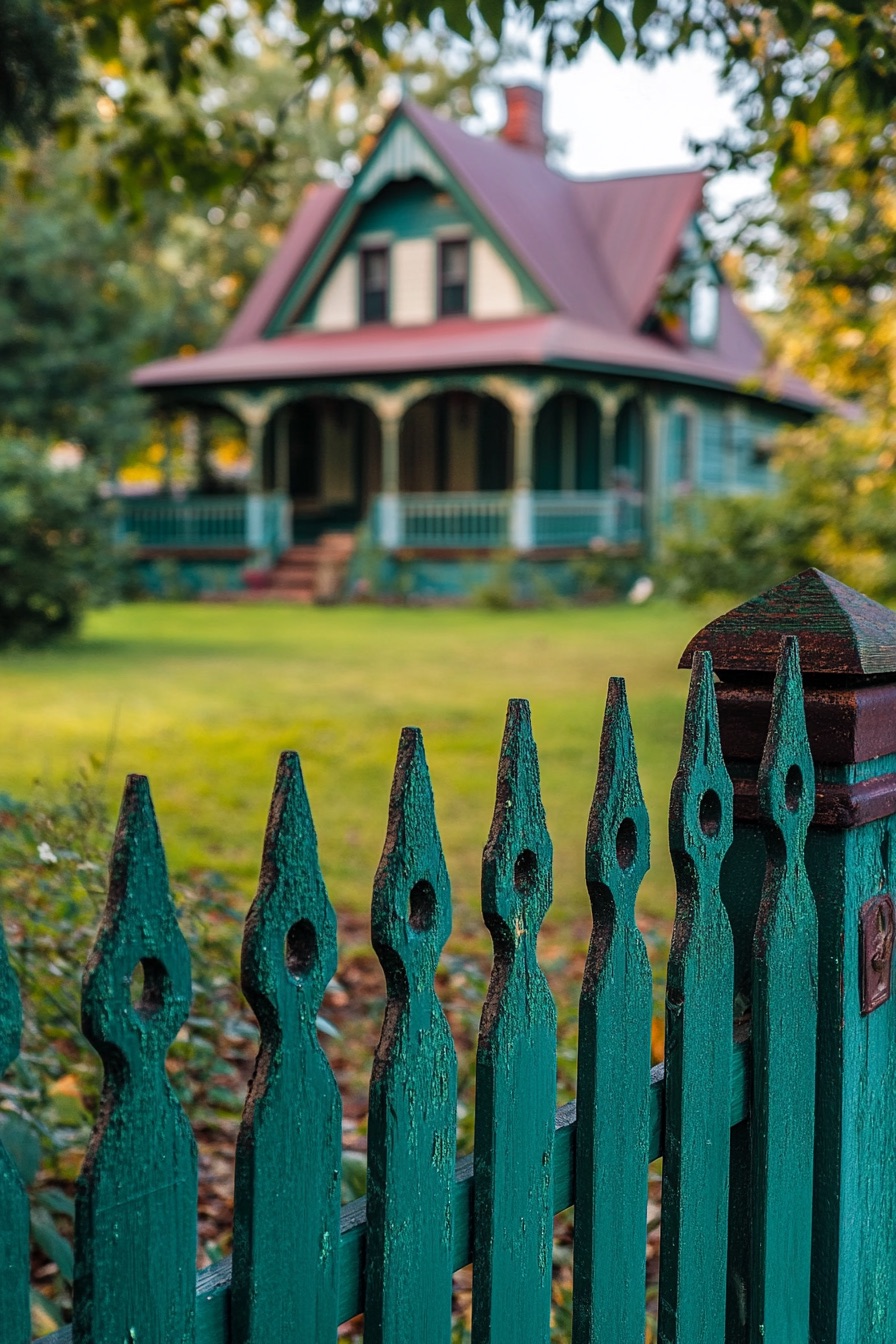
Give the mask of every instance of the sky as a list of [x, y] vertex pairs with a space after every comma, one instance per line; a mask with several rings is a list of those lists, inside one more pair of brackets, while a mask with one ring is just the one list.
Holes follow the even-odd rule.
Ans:
[[[601, 46], [592, 42], [574, 64], [548, 72], [546, 77], [535, 62], [519, 62], [501, 71], [501, 81], [545, 83], [545, 121], [549, 134], [564, 144], [558, 159], [565, 171], [578, 177], [691, 166], [696, 162], [689, 140], [711, 140], [738, 123], [732, 97], [720, 89], [716, 62], [704, 51], [684, 52], [649, 69], [630, 60], [619, 63]], [[740, 199], [755, 194], [761, 183], [751, 174], [727, 174], [709, 188], [713, 206], [725, 212]], [[485, 92], [481, 112], [491, 128], [500, 125], [504, 115], [499, 92]]]

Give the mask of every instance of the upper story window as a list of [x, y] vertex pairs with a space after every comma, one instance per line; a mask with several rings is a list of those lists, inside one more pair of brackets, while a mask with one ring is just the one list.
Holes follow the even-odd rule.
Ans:
[[439, 307], [439, 316], [463, 315], [469, 312], [469, 242], [465, 239], [441, 240], [438, 257]]
[[360, 256], [360, 318], [362, 323], [375, 323], [389, 321], [389, 260], [388, 249], [384, 247], [362, 249]]

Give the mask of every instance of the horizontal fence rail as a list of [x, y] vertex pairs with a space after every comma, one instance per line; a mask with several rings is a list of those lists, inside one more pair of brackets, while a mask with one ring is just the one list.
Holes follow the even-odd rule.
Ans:
[[[494, 814], [482, 864], [482, 914], [494, 945], [493, 969], [478, 1035], [474, 1154], [456, 1161], [456, 1054], [433, 982], [451, 926], [450, 888], [421, 733], [401, 733], [382, 858], [373, 883], [372, 938], [386, 978], [387, 1000], [370, 1082], [367, 1197], [339, 1210], [342, 1103], [315, 1026], [323, 995], [337, 965], [337, 924], [321, 875], [311, 812], [296, 753], [282, 755], [271, 804], [257, 895], [246, 918], [240, 983], [260, 1026], [260, 1045], [235, 1152], [234, 1257], [196, 1276], [197, 1156], [190, 1124], [169, 1083], [165, 1057], [190, 1008], [190, 963], [169, 890], [164, 854], [145, 778], [127, 780], [111, 861], [108, 900], [83, 982], [83, 1030], [105, 1066], [102, 1101], [76, 1191], [73, 1323], [54, 1344], [325, 1344], [341, 1323], [364, 1311], [365, 1340], [382, 1344], [450, 1344], [452, 1271], [473, 1262], [473, 1344], [548, 1344], [551, 1329], [553, 1216], [575, 1205], [572, 1344], [633, 1344], [644, 1339], [647, 1163], [664, 1158], [659, 1323], [663, 1344], [727, 1344], [734, 1339], [808, 1344], [817, 933], [803, 853], [814, 797], [797, 644], [789, 640], [779, 658], [757, 788], [769, 856], [756, 898], [754, 1025], [736, 1006], [733, 937], [719, 882], [733, 836], [734, 794], [722, 755], [711, 655], [695, 653], [669, 821], [678, 896], [667, 975], [665, 1064], [650, 1072], [651, 980], [634, 904], [649, 861], [649, 833], [624, 685], [611, 681], [586, 841], [585, 880], [594, 923], [580, 999], [577, 1101], [556, 1110], [556, 1012], [537, 954], [538, 931], [552, 900], [552, 858], [528, 703], [511, 700], [500, 752]], [[27, 1344], [28, 1250], [21, 1183], [0, 1146], [0, 1295], [7, 1316], [2, 1344]], [[0, 943], [0, 1064], [12, 1064], [21, 1028], [21, 1010], [4, 943]], [[735, 1165], [733, 1126], [752, 1124], [746, 1164]], [[799, 1024], [785, 1046], [773, 1028], [793, 1011]], [[728, 1263], [737, 1267], [740, 1306], [729, 1306]], [[132, 1002], [130, 979], [140, 964], [143, 995]]]
[[[362, 1197], [342, 1207], [340, 1223], [337, 1317], [340, 1323], [350, 1320], [364, 1310], [364, 1270], [367, 1256], [367, 1199]], [[196, 1344], [220, 1344], [228, 1339], [232, 1307], [232, 1258], [228, 1256], [196, 1275]], [[557, 1215], [576, 1204], [576, 1150], [577, 1130], [576, 1101], [556, 1109], [553, 1151], [554, 1194], [551, 1211]], [[472, 1155], [457, 1160], [451, 1197], [453, 1233], [451, 1251], [452, 1272], [469, 1265], [473, 1259], [472, 1217], [474, 1180]], [[748, 1117], [751, 1078], [749, 1042], [739, 1042], [733, 1049], [730, 1094], [730, 1123], [733, 1127]], [[663, 1157], [664, 1066], [660, 1064], [651, 1069], [648, 1093], [649, 1115], [649, 1161]], [[69, 1326], [46, 1337], [47, 1344], [71, 1344], [72, 1332]]]

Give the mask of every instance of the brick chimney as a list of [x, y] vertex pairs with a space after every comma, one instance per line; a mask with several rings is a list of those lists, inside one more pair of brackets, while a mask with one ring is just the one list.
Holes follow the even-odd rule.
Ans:
[[546, 147], [546, 138], [543, 126], [543, 90], [532, 86], [521, 85], [506, 88], [505, 92], [507, 116], [505, 125], [501, 133], [501, 138], [508, 143], [544, 155]]

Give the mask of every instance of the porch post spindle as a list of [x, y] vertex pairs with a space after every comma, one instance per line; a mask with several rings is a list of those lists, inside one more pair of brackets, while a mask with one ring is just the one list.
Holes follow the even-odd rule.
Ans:
[[400, 486], [400, 414], [393, 413], [381, 416], [382, 472], [382, 480], [378, 519], [379, 545], [388, 550], [398, 549], [402, 540], [399, 490]]
[[513, 549], [519, 552], [531, 551], [535, 542], [533, 497], [532, 493], [534, 416], [530, 405], [515, 411], [513, 416], [514, 430], [514, 474], [510, 524], [510, 542]]

